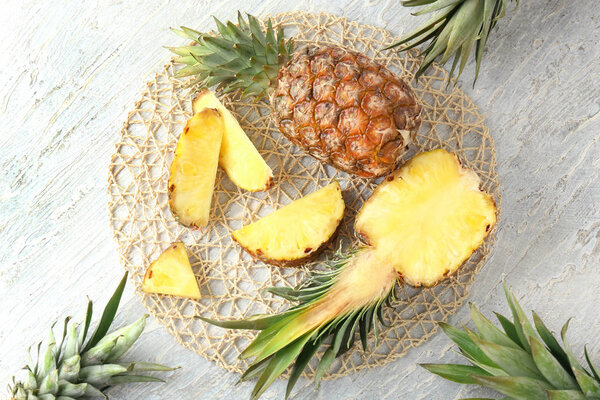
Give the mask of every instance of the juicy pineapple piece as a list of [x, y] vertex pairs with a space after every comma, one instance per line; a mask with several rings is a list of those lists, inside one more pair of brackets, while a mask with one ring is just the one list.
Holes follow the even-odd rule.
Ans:
[[297, 264], [304, 259], [314, 255], [325, 246], [334, 235], [342, 219], [345, 207], [340, 187], [338, 182], [334, 182], [298, 200], [253, 223], [233, 232], [233, 238], [250, 254], [271, 264], [288, 266]]
[[174, 243], [168, 248], [153, 262], [149, 266], [145, 274], [142, 285], [142, 291], [149, 293], [155, 293], [186, 297], [197, 299], [201, 297], [198, 285], [189, 261], [186, 249], [183, 243]]
[[184, 225], [195, 228], [200, 228], [206, 226], [208, 222], [218, 163], [218, 159], [224, 130], [224, 122], [220, 111], [213, 109], [204, 109], [188, 121], [178, 142], [174, 159], [171, 165], [168, 187], [169, 191], [169, 206], [177, 220]]
[[237, 186], [248, 191], [262, 191], [271, 187], [273, 180], [273, 174], [271, 169], [264, 160], [245, 133], [234, 116], [225, 108], [214, 94], [208, 89], [203, 89], [194, 100], [192, 104], [193, 112], [196, 113], [207, 107], [215, 108], [221, 112], [224, 118], [225, 130], [219, 156], [219, 163], [233, 183]]
[[366, 242], [374, 247], [392, 263], [405, 282], [415, 286], [431, 286], [455, 272], [489, 234], [496, 221], [496, 207], [492, 196], [480, 190], [478, 176], [472, 171], [462, 166], [456, 155], [444, 150], [436, 150], [417, 155], [383, 182], [364, 205], [356, 218], [355, 229]]

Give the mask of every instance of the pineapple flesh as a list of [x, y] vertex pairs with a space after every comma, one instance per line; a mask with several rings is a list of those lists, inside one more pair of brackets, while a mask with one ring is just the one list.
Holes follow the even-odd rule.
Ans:
[[230, 111], [226, 109], [214, 94], [208, 89], [203, 89], [193, 101], [192, 106], [194, 114], [208, 107], [216, 109], [222, 113], [224, 121], [224, 132], [219, 157], [219, 165], [224, 169], [228, 176], [235, 185], [247, 191], [264, 191], [272, 186], [273, 174], [271, 169], [264, 160]]
[[153, 293], [187, 297], [195, 299], [201, 298], [200, 291], [187, 254], [184, 244], [179, 242], [173, 244], [168, 248], [153, 262], [149, 266], [145, 274], [142, 285], [142, 291], [148, 293]]
[[169, 206], [175, 217], [181, 224], [194, 228], [202, 228], [208, 224], [217, 170], [219, 154], [224, 130], [224, 124], [221, 112], [211, 108], [207, 108], [196, 114], [188, 121], [178, 142], [174, 159], [171, 165], [168, 185], [169, 197]]
[[481, 243], [490, 232], [496, 221], [496, 207], [492, 196], [479, 189], [480, 180], [474, 172], [462, 166], [456, 155], [444, 150], [436, 150], [416, 156], [384, 181], [363, 206], [356, 219], [355, 230], [369, 245], [374, 246], [393, 264], [405, 282], [414, 286], [431, 286], [454, 273]]
[[345, 205], [340, 187], [338, 182], [334, 182], [296, 201], [253, 223], [233, 232], [233, 238], [248, 252], [255, 257], [272, 264], [279, 265], [295, 265], [309, 257], [316, 255], [334, 236], [341, 221], [344, 213]]

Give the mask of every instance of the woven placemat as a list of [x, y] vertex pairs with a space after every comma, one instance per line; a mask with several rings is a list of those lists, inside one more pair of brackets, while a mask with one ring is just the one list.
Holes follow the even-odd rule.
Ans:
[[[168, 172], [177, 140], [187, 119], [191, 118], [191, 99], [194, 91], [185, 85], [190, 81], [173, 78], [174, 64], [168, 64], [147, 86], [125, 122], [111, 162], [108, 187], [110, 220], [120, 258], [134, 283], [138, 294], [151, 314], [183, 345], [230, 371], [242, 372], [248, 361], [237, 360], [237, 356], [250, 342], [256, 332], [226, 330], [211, 326], [193, 317], [199, 315], [220, 319], [237, 318], [257, 313], [273, 313], [286, 308], [288, 304], [264, 291], [268, 286], [295, 285], [310, 268], [318, 268], [318, 262], [299, 268], [278, 268], [255, 262], [231, 240], [230, 232], [336, 179], [343, 187], [347, 210], [339, 238], [322, 254], [321, 259], [331, 257], [335, 246], [347, 246], [356, 241], [352, 228], [353, 217], [379, 181], [356, 178], [319, 163], [286, 140], [272, 123], [267, 101], [257, 102], [234, 95], [221, 96], [226, 106], [232, 111], [274, 172], [275, 186], [267, 192], [249, 193], [236, 188], [221, 170], [218, 174], [211, 214], [211, 223], [203, 232], [188, 230], [177, 223], [168, 209], [167, 186]], [[416, 84], [412, 78], [419, 61], [416, 51], [399, 54], [392, 51], [378, 52], [394, 38], [384, 29], [363, 25], [333, 15], [293, 12], [273, 16], [273, 24], [283, 26], [287, 37], [295, 37], [298, 48], [308, 43], [341, 45], [365, 53], [412, 83], [423, 109], [423, 123], [411, 154], [428, 149], [445, 148], [457, 153], [466, 165], [476, 171], [482, 180], [482, 187], [492, 194], [500, 206], [494, 145], [483, 118], [462, 90], [446, 84], [447, 72], [435, 64]], [[461, 305], [475, 274], [485, 262], [495, 238], [494, 233], [452, 278], [433, 288], [419, 289], [404, 287], [398, 289], [399, 299], [386, 313], [391, 326], [380, 331], [378, 345], [371, 336], [371, 352], [365, 352], [358, 346], [345, 354], [332, 365], [327, 377], [335, 377], [385, 364], [401, 356], [409, 349], [422, 343], [436, 331], [436, 321], [443, 321]], [[186, 243], [203, 298], [197, 301], [176, 297], [144, 294], [139, 290], [146, 266], [172, 242], [181, 240]], [[315, 363], [308, 367], [308, 375], [313, 375]]]

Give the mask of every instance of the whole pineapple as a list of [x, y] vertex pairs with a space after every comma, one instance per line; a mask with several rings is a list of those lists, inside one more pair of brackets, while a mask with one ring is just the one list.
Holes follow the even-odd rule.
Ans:
[[337, 46], [307, 46], [293, 55], [293, 41], [284, 39], [282, 29], [274, 30], [269, 19], [265, 34], [255, 17], [248, 15], [248, 22], [238, 15], [238, 26], [229, 21], [225, 25], [216, 19], [219, 35], [213, 36], [183, 27], [177, 33], [194, 41], [191, 46], [171, 48], [180, 57], [176, 61], [189, 65], [178, 71], [179, 76], [197, 75], [197, 81], [207, 87], [217, 85], [225, 92], [241, 89], [244, 95], [269, 96], [276, 124], [286, 137], [316, 158], [343, 171], [366, 177], [377, 177], [392, 172], [415, 137], [421, 123], [420, 107], [412, 90], [405, 82], [386, 68], [363, 55]]
[[127, 278], [126, 274], [104, 310], [100, 321], [94, 333], [88, 339], [88, 335], [92, 314], [92, 301], [88, 303], [85, 321], [82, 325], [70, 323], [70, 316], [65, 320], [62, 339], [57, 344], [52, 328], [46, 350], [40, 358], [41, 343], [37, 346], [38, 360], [34, 362], [30, 351], [28, 364], [25, 368], [26, 378], [22, 381], [16, 381], [13, 377], [13, 384], [9, 386], [10, 400], [67, 400], [79, 398], [107, 398], [103, 391], [114, 385], [133, 382], [164, 382], [160, 379], [139, 373], [153, 371], [170, 371], [174, 369], [158, 364], [142, 362], [124, 362], [120, 360], [122, 356], [140, 336], [145, 326], [146, 315], [130, 325], [109, 333], [108, 331], [116, 313]]

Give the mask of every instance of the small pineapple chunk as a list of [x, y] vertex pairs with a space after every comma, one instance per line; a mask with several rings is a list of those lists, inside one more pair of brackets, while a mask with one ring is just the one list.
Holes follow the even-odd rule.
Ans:
[[169, 206], [175, 217], [181, 224], [194, 228], [205, 227], [208, 223], [218, 163], [218, 157], [224, 130], [224, 125], [221, 113], [214, 109], [204, 109], [188, 121], [178, 142], [174, 159], [171, 165], [168, 187], [169, 193]]
[[189, 260], [184, 244], [179, 242], [173, 244], [168, 248], [154, 261], [149, 266], [145, 274], [142, 285], [142, 291], [148, 293], [155, 293], [186, 297], [197, 299], [201, 298], [200, 291], [192, 269]]
[[406, 282], [415, 286], [432, 286], [455, 272], [463, 263], [482, 243], [492, 229], [496, 221], [496, 207], [493, 197], [479, 189], [480, 179], [474, 172], [462, 166], [456, 155], [444, 150], [436, 150], [417, 155], [379, 185], [370, 198], [364, 205], [356, 218], [355, 229], [364, 240], [379, 250], [396, 269]]
[[248, 191], [262, 191], [271, 187], [273, 180], [273, 174], [271, 169], [264, 160], [230, 111], [226, 109], [215, 95], [208, 89], [203, 89], [192, 102], [193, 113], [196, 113], [207, 107], [215, 108], [223, 114], [225, 129], [219, 157], [219, 163], [233, 183], [237, 186]]
[[299, 264], [302, 260], [315, 255], [326, 245], [335, 234], [344, 214], [345, 205], [338, 182], [333, 182], [319, 190], [289, 204], [261, 219], [253, 223], [233, 232], [233, 238], [247, 251], [252, 255], [268, 263], [283, 266], [290, 266]]

